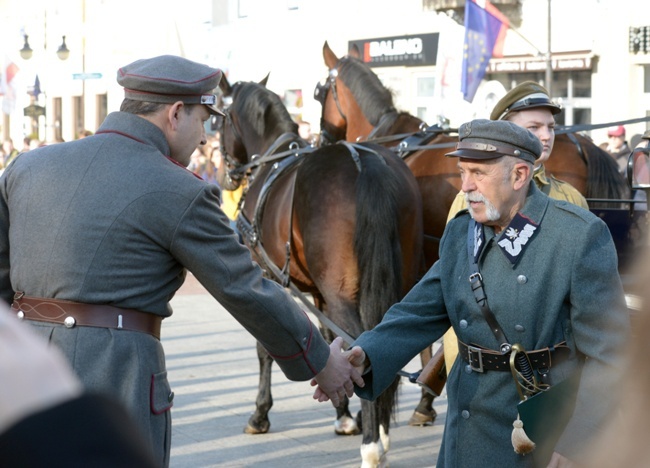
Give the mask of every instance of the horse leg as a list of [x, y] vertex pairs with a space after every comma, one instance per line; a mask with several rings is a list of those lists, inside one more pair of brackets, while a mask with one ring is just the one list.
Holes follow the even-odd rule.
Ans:
[[[336, 419], [334, 423], [335, 433], [338, 435], [356, 435], [361, 432], [355, 419], [351, 415], [349, 408], [349, 398], [346, 396], [341, 403], [339, 407], [336, 408]], [[330, 330], [325, 327], [321, 326], [320, 329], [323, 336], [330, 343], [336, 337]], [[324, 311], [325, 307], [325, 304], [321, 297], [314, 295], [314, 301], [315, 305], [319, 310]]]
[[380, 439], [379, 430], [378, 411], [377, 404], [361, 398], [361, 411], [363, 434], [362, 444], [360, 448], [360, 452], [362, 460], [361, 468], [374, 468], [382, 466], [385, 462], [384, 449], [383, 443]]
[[366, 400], [361, 399], [363, 438], [362, 445], [360, 450], [362, 459], [362, 468], [367, 468], [384, 467], [388, 466], [387, 453], [390, 447], [389, 432], [390, 424], [397, 401], [398, 389], [401, 380], [397, 377], [393, 382], [373, 403]]
[[256, 400], [256, 409], [249, 419], [247, 425], [243, 431], [248, 434], [259, 434], [268, 433], [270, 426], [270, 422], [268, 418], [268, 414], [273, 404], [271, 389], [271, 373], [273, 360], [266, 350], [262, 346], [258, 341], [257, 346], [257, 351], [260, 367], [260, 375], [258, 393]]
[[[437, 415], [436, 411], [433, 408], [433, 402], [435, 397], [424, 389], [422, 389], [421, 398], [418, 404], [410, 418], [408, 424], [411, 426], [427, 426], [432, 425]], [[423, 369], [432, 357], [432, 348], [428, 347], [420, 353], [421, 363]]]

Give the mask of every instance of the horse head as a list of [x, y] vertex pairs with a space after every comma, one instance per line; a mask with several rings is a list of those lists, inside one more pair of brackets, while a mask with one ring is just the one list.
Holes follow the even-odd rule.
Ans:
[[333, 142], [343, 139], [350, 141], [356, 141], [367, 138], [374, 128], [379, 125], [385, 115], [396, 113], [391, 92], [383, 85], [379, 79], [359, 58], [358, 49], [351, 49], [346, 56], [339, 58], [334, 54], [326, 41], [323, 47], [323, 57], [329, 72], [324, 84], [317, 83], [314, 96], [322, 105], [321, 124], [321, 140], [328, 140]]
[[[219, 84], [221, 92], [220, 105], [225, 115], [222, 126], [219, 130], [220, 151], [225, 164], [221, 164], [217, 173], [217, 181], [225, 190], [236, 190], [246, 175], [246, 166], [255, 154], [261, 153], [260, 147], [263, 143], [264, 136], [261, 132], [255, 130], [264, 127], [250, 122], [250, 118], [260, 114], [260, 110], [255, 108], [257, 101], [245, 97], [264, 94], [261, 90], [265, 90], [269, 75], [268, 75], [258, 83], [248, 82], [237, 82], [231, 85], [227, 78], [223, 76]], [[243, 96], [240, 100], [239, 96]]]

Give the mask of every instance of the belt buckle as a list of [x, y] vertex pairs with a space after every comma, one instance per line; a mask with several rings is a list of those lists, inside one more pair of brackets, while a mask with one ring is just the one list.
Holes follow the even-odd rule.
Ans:
[[[482, 355], [482, 349], [474, 346], [468, 345], [468, 357], [469, 365], [472, 370], [476, 372], [483, 373], [484, 371]], [[474, 366], [472, 358], [472, 353], [474, 352], [478, 354], [478, 367]]]

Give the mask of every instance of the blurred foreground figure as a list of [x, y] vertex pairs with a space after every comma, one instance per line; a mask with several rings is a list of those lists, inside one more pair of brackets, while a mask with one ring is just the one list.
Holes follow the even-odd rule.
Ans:
[[96, 394], [86, 393], [63, 356], [58, 350], [50, 348], [45, 340], [35, 335], [31, 328], [19, 322], [4, 303], [0, 303], [0, 403], [0, 466], [37, 468], [54, 466], [111, 468], [116, 467], [151, 468], [156, 466], [146, 444], [124, 408], [112, 399]]

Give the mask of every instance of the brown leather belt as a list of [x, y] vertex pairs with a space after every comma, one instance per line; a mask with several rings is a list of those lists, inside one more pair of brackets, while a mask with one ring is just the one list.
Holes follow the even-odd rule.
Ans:
[[23, 292], [16, 292], [11, 308], [17, 313], [18, 318], [24, 319], [61, 324], [68, 328], [72, 328], [76, 326], [83, 326], [118, 329], [147, 333], [159, 339], [162, 320], [161, 316], [130, 309], [119, 308], [107, 305], [78, 303], [70, 301], [46, 298], [41, 298], [25, 296]]
[[[486, 370], [510, 371], [510, 352], [506, 353], [473, 345], [467, 345], [458, 339], [459, 355], [475, 372], [483, 372]], [[526, 352], [530, 360], [532, 367], [537, 370], [550, 369], [555, 361], [556, 363], [568, 357], [569, 349], [565, 341], [550, 348], [545, 348]]]

